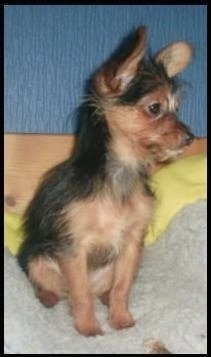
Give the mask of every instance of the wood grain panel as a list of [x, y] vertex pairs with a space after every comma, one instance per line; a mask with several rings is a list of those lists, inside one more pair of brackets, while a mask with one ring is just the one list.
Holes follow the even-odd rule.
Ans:
[[69, 135], [47, 135], [25, 134], [24, 135], [6, 134], [4, 139], [5, 157], [4, 165], [5, 183], [5, 208], [16, 213], [22, 213], [33, 194], [38, 184], [40, 178], [47, 170], [68, 157], [70, 151], [74, 142], [74, 136]]

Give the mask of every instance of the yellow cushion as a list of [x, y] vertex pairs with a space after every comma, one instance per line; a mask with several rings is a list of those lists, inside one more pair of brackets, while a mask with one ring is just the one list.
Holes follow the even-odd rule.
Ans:
[[18, 215], [13, 213], [8, 212], [4, 212], [4, 244], [8, 247], [12, 254], [17, 254], [18, 249], [22, 240], [22, 236], [23, 236], [21, 229], [22, 220], [21, 216]]
[[[152, 176], [151, 186], [157, 198], [156, 205], [156, 209], [153, 221], [149, 228], [146, 238], [146, 245], [152, 244], [165, 230], [173, 218], [185, 205], [193, 203], [200, 199], [206, 199], [206, 156], [201, 154], [183, 158], [162, 168]], [[5, 244], [10, 250], [12, 254], [16, 254], [22, 238], [21, 224], [22, 222], [21, 216], [7, 212], [5, 212]]]
[[172, 219], [185, 205], [191, 204], [200, 199], [204, 199], [207, 197], [206, 186], [206, 169], [207, 165], [206, 156], [202, 154], [198, 155], [188, 156], [164, 167], [155, 173], [152, 178], [151, 186], [155, 193], [156, 197], [156, 208], [153, 221], [149, 228], [145, 241], [146, 245], [152, 244], [165, 230]]

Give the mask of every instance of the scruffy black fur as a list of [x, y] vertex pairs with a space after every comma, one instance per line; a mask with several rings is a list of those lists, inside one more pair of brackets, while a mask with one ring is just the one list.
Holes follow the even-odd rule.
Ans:
[[147, 60], [139, 62], [140, 72], [133, 79], [130, 84], [126, 92], [118, 98], [118, 102], [123, 105], [134, 105], [144, 96], [159, 87], [164, 81], [168, 83], [172, 88], [172, 92], [176, 92], [180, 86], [178, 79], [174, 78], [169, 78], [162, 63], [157, 63], [150, 55]]
[[61, 213], [66, 205], [74, 200], [84, 199], [91, 195], [96, 194], [106, 177], [106, 172], [105, 168], [107, 148], [106, 147], [109, 140], [109, 131], [106, 123], [103, 118], [96, 117], [95, 110], [89, 103], [84, 103], [80, 109], [81, 130], [80, 131], [77, 145], [73, 154], [65, 161], [49, 171], [45, 176], [34, 197], [25, 213], [24, 230], [26, 233], [25, 238], [18, 255], [18, 261], [23, 270], [27, 272], [27, 262], [33, 256], [41, 254], [54, 254], [63, 249], [67, 249], [67, 245], [71, 247], [71, 239], [66, 240], [65, 237], [61, 238], [65, 226], [58, 226], [57, 218]]

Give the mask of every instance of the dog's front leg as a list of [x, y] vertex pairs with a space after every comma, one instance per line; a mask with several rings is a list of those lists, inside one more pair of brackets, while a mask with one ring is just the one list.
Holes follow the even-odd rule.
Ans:
[[85, 251], [81, 251], [73, 256], [63, 256], [60, 260], [60, 264], [62, 272], [64, 275], [67, 283], [69, 294], [69, 301], [71, 309], [75, 324], [75, 328], [82, 334], [86, 336], [94, 336], [99, 334], [103, 334], [100, 325], [97, 320], [95, 316], [94, 305], [94, 297], [91, 290], [89, 281], [88, 277], [86, 255]]
[[141, 254], [142, 249], [139, 242], [134, 239], [127, 245], [123, 248], [121, 253], [116, 262], [115, 269], [115, 276], [113, 286], [110, 293], [109, 300], [109, 322], [112, 327], [116, 329], [121, 329], [133, 326], [135, 322], [131, 314], [128, 309], [128, 305], [129, 295], [132, 285], [135, 276], [140, 262]]

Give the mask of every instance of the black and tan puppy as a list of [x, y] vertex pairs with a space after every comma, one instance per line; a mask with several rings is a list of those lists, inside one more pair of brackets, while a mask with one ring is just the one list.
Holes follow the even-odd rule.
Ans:
[[18, 255], [19, 264], [28, 276], [34, 287], [37, 297], [47, 306], [52, 306], [65, 296], [69, 302], [76, 329], [83, 335], [91, 336], [103, 333], [96, 317], [94, 304], [96, 296], [109, 306], [109, 324], [116, 329], [120, 329], [133, 326], [135, 322], [127, 307], [130, 291], [140, 262], [145, 232], [152, 217], [154, 197], [148, 185], [148, 179], [151, 165], [160, 162], [166, 162], [175, 158], [188, 145], [192, 142], [193, 136], [185, 125], [178, 121], [176, 114], [179, 102], [179, 88], [174, 76], [183, 71], [192, 58], [192, 47], [185, 42], [177, 42], [169, 45], [152, 58], [145, 58], [146, 48], [146, 27], [140, 27], [120, 48], [120, 52], [114, 54], [108, 62], [97, 71], [90, 82], [88, 97], [80, 109], [79, 116], [81, 127], [74, 153], [70, 158], [47, 173], [26, 211], [24, 224], [25, 238]]

